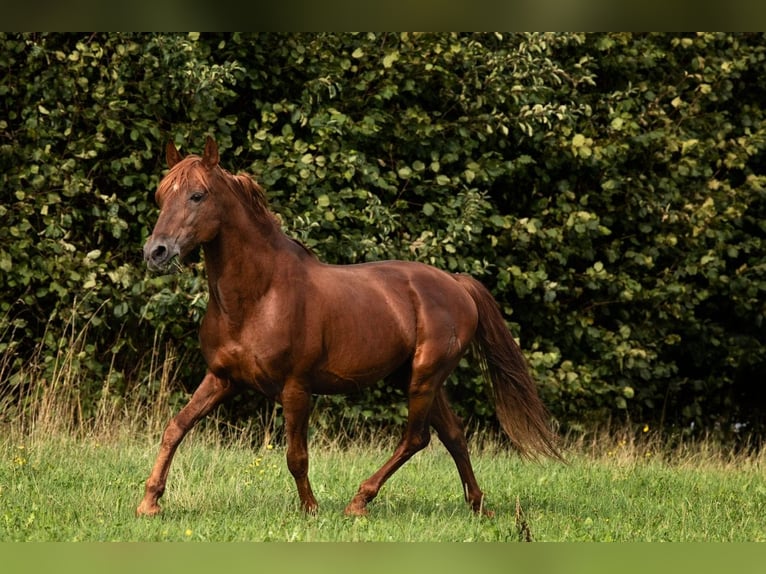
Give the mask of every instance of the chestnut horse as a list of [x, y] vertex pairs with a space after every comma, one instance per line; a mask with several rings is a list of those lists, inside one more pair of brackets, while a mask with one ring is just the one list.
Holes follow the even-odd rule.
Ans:
[[481, 355], [486, 378], [490, 381], [499, 422], [521, 454], [559, 456], [547, 415], [522, 354], [489, 291], [468, 275], [453, 275], [418, 262], [386, 261], [341, 266], [322, 263], [306, 248], [283, 233], [275, 216], [269, 211], [264, 191], [248, 175], [233, 175], [220, 167], [217, 144], [208, 136], [203, 155], [183, 158], [171, 141], [165, 153], [170, 170], [155, 192], [161, 213], [143, 251], [149, 269], [165, 271], [175, 258], [183, 260], [201, 245], [209, 284], [209, 302], [200, 330], [201, 349], [209, 370], [187, 405], [167, 425], [137, 515], [153, 515], [161, 511], [157, 501], [163, 494], [173, 455], [188, 430], [225, 399], [247, 386], [282, 404], [285, 423], [288, 468], [294, 478], [303, 509], [313, 514], [318, 508], [308, 477], [307, 431], [312, 394], [351, 393], [385, 378], [407, 390], [408, 414], [404, 435], [390, 459], [361, 485], [344, 512], [362, 516], [387, 479], [414, 454], [428, 445], [432, 426], [455, 461], [467, 502], [475, 512], [491, 513], [483, 507], [484, 497], [473, 474], [462, 423], [450, 406], [442, 384], [472, 344]]

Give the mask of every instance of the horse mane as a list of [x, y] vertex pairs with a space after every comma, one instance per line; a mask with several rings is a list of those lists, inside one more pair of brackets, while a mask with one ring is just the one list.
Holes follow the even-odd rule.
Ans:
[[[268, 207], [268, 202], [264, 188], [253, 179], [249, 174], [243, 173], [233, 175], [221, 167], [225, 175], [234, 179], [237, 183], [236, 188], [241, 200], [252, 209], [256, 212], [268, 216], [276, 227], [281, 228], [281, 223], [279, 219]], [[307, 246], [299, 240], [291, 236], [286, 235], [291, 241], [300, 247], [308, 254], [316, 259], [316, 254]]]
[[257, 215], [265, 214], [270, 218], [279, 226], [279, 221], [274, 214], [270, 211], [265, 191], [249, 174], [241, 173], [234, 175], [219, 166], [225, 177], [233, 181], [233, 185], [230, 186], [245, 207], [249, 208]]

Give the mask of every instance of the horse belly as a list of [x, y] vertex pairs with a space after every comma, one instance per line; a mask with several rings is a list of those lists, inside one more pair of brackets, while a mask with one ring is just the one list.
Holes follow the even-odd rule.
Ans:
[[316, 393], [326, 394], [348, 392], [369, 386], [389, 375], [412, 357], [414, 350], [414, 324], [410, 326], [399, 321], [390, 313], [377, 313], [368, 308], [355, 315], [353, 320], [336, 320], [327, 328], [323, 340], [322, 357], [317, 366], [312, 385]]
[[349, 392], [361, 389], [371, 385], [385, 378], [410, 359], [411, 354], [405, 351], [383, 353], [373, 347], [360, 347], [351, 354], [343, 356], [335, 356], [329, 361], [316, 374], [313, 386], [317, 393], [327, 394]]
[[328, 366], [316, 371], [311, 378], [311, 389], [314, 394], [342, 394], [354, 392], [370, 386], [379, 381], [384, 379], [393, 372], [407, 360], [406, 358], [399, 361], [390, 361], [376, 365], [365, 364]]

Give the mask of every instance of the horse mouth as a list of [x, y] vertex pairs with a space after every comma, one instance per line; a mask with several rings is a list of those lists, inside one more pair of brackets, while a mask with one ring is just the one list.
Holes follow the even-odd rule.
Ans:
[[174, 268], [180, 267], [181, 257], [180, 250], [175, 242], [150, 239], [143, 248], [144, 258], [149, 269], [154, 272], [166, 272]]

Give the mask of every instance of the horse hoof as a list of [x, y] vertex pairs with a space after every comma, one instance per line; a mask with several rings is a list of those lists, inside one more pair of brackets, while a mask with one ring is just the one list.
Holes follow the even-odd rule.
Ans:
[[161, 508], [158, 504], [150, 505], [142, 502], [137, 508], [135, 513], [137, 517], [149, 517], [157, 515], [161, 512]]
[[364, 517], [368, 516], [369, 512], [365, 506], [354, 504], [353, 503], [348, 505], [345, 509], [344, 514], [350, 517]]
[[475, 515], [479, 516], [483, 516], [488, 518], [492, 518], [495, 516], [495, 512], [487, 508], [483, 504], [483, 502], [479, 502], [479, 503], [471, 505], [473, 511]]

